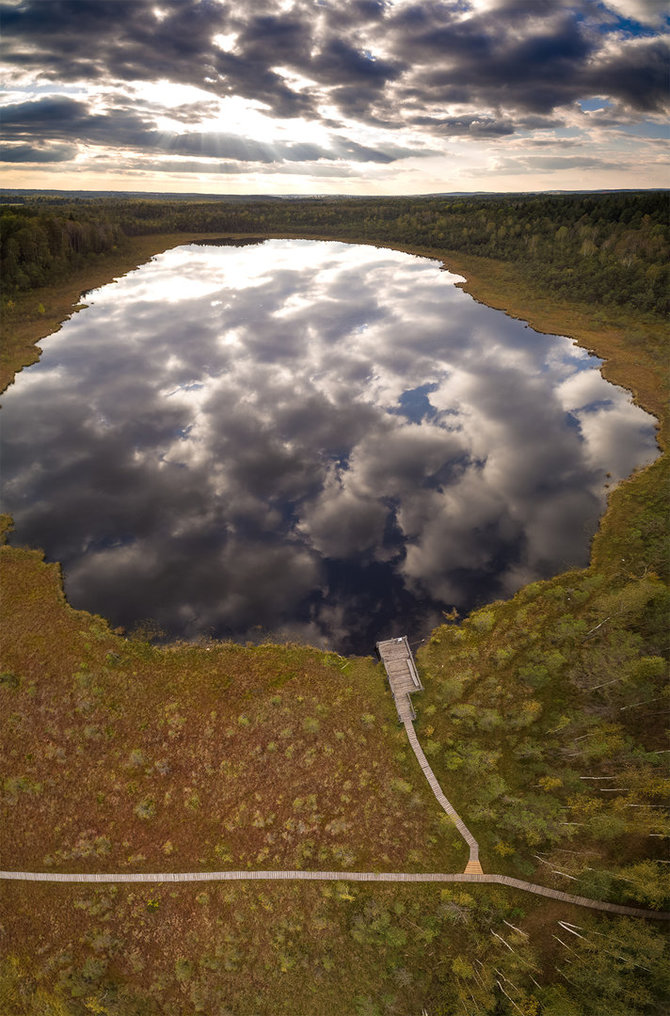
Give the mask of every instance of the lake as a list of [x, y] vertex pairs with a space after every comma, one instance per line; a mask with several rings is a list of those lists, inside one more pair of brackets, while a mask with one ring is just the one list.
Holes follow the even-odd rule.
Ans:
[[548, 336], [474, 301], [436, 261], [369, 246], [295, 240], [180, 246], [84, 298], [88, 305], [42, 344], [43, 354], [3, 396], [3, 509], [15, 517], [13, 543], [42, 547], [48, 559], [63, 562], [65, 591], [72, 605], [101, 614], [130, 631], [148, 619], [171, 638], [294, 639], [347, 652], [372, 653], [376, 640], [405, 633], [418, 641], [454, 606], [461, 612], [511, 594], [524, 584], [585, 563], [609, 486], [658, 455], [653, 419], [631, 403], [630, 394], [602, 380], [596, 359], [564, 337]]

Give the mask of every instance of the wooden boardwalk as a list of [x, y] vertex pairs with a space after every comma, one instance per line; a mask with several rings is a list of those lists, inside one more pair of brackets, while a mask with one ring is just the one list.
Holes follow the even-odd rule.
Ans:
[[616, 914], [666, 921], [670, 920], [670, 912], [656, 911], [599, 901], [567, 893], [502, 875], [459, 873], [415, 873], [289, 870], [275, 871], [230, 870], [211, 872], [205, 871], [178, 873], [75, 873], [0, 871], [0, 880], [32, 881], [75, 884], [88, 883], [157, 883], [229, 881], [324, 881], [386, 883], [467, 883], [501, 885], [575, 905]]
[[385, 668], [399, 717], [405, 728], [408, 739], [423, 773], [427, 780], [439, 804], [450, 817], [469, 848], [469, 859], [464, 872], [475, 875], [484, 873], [479, 858], [479, 848], [477, 842], [443, 792], [432, 770], [420, 745], [413, 725], [416, 715], [410, 696], [414, 693], [423, 689], [407, 638], [407, 636], [377, 642], [376, 649]]
[[408, 718], [412, 721], [417, 718], [409, 695], [423, 689], [407, 638], [407, 636], [381, 641], [376, 644], [377, 651], [386, 671], [396, 707], [402, 723]]

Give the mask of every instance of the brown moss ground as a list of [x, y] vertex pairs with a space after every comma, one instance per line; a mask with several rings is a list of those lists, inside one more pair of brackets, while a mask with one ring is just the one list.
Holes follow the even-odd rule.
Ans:
[[[202, 889], [182, 886], [129, 887], [9, 886], [6, 902], [19, 917], [11, 920], [11, 929], [36, 947], [37, 959], [23, 966], [23, 991], [28, 996], [31, 984], [28, 972], [58, 987], [74, 1012], [190, 1014], [197, 1012], [254, 1016], [330, 1016], [331, 1012], [403, 1015], [422, 1010], [450, 1013], [457, 992], [452, 965], [458, 956], [471, 958], [481, 922], [491, 922], [508, 939], [511, 931], [501, 920], [520, 921], [523, 901], [519, 895], [474, 886], [466, 891], [425, 887], [273, 884], [211, 884]], [[482, 958], [500, 969], [516, 958], [486, 929]], [[542, 977], [532, 954], [535, 945], [511, 935], [520, 962]], [[583, 910], [550, 905], [553, 927], [559, 918], [584, 926]], [[8, 1014], [43, 1016], [46, 1008], [6, 1010]], [[133, 984], [132, 1002], [117, 991]], [[466, 1000], [471, 988], [465, 980], [462, 984]]]
[[4, 828], [1, 859], [4, 867], [34, 870], [175, 870], [312, 867], [333, 869], [462, 870], [466, 849], [434, 804], [429, 789], [411, 758], [380, 668], [370, 659], [346, 659], [295, 645], [246, 647], [224, 643], [161, 649], [115, 636], [102, 619], [69, 608], [61, 592], [59, 567], [43, 563], [39, 553], [4, 547], [1, 552], [3, 611], [1, 708], [7, 721], [2, 754]]

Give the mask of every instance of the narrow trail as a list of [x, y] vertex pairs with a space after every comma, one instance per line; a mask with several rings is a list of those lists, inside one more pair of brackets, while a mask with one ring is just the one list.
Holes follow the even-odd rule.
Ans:
[[0, 871], [0, 879], [9, 880], [73, 884], [92, 883], [157, 883], [231, 881], [321, 881], [387, 883], [465, 883], [502, 885], [574, 905], [621, 915], [666, 921], [670, 920], [670, 913], [608, 903], [566, 893], [503, 875], [464, 873], [414, 873], [286, 870], [282, 871], [236, 871], [169, 873], [72, 873]]

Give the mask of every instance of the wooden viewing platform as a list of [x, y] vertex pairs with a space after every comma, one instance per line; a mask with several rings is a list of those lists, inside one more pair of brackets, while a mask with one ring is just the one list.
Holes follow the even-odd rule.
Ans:
[[400, 720], [404, 723], [406, 716], [412, 721], [416, 719], [416, 714], [410, 698], [414, 692], [423, 690], [416, 666], [406, 636], [380, 641], [376, 645], [377, 651], [385, 668]]
[[441, 807], [449, 815], [468, 846], [470, 856], [464, 872], [469, 875], [482, 874], [478, 844], [458, 814], [444, 794], [432, 770], [420, 745], [413, 724], [416, 714], [409, 695], [424, 689], [406, 636], [377, 642], [376, 647], [386, 672], [400, 720], [405, 727], [408, 739], [423, 773]]

